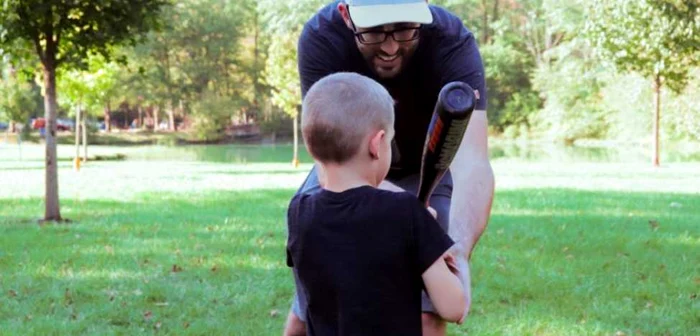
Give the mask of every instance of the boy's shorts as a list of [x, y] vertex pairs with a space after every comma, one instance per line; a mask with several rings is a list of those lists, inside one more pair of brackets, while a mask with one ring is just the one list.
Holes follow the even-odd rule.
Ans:
[[[438, 215], [437, 220], [444, 231], [448, 232], [450, 206], [453, 184], [450, 171], [448, 170], [433, 192], [430, 199], [430, 206], [435, 209]], [[299, 291], [301, 284], [299, 280], [295, 268], [293, 271], [296, 289], [292, 305], [292, 310], [296, 316], [304, 322], [306, 318], [306, 313], [307, 301], [304, 293]], [[413, 174], [397, 180], [388, 179], [386, 180], [411, 193], [416, 194], [420, 180], [419, 174]], [[320, 190], [316, 169], [315, 165], [297, 193], [312, 193]], [[422, 291], [422, 312], [437, 313], [425, 291]]]

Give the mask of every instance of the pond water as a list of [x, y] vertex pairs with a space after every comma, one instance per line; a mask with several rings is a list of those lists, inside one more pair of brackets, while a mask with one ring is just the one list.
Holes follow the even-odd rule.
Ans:
[[[175, 161], [229, 163], [291, 163], [293, 148], [291, 144], [278, 144], [276, 145], [202, 145], [168, 146], [151, 145], [143, 146], [90, 146], [88, 155], [113, 155], [122, 154], [130, 161]], [[489, 150], [490, 157], [494, 161], [546, 162], [598, 162], [621, 163], [649, 163], [651, 155], [649, 146], [597, 147], [569, 146], [546, 144], [524, 144], [491, 142]], [[15, 145], [0, 143], [0, 161], [43, 161], [44, 146], [37, 144], [23, 144], [21, 149]], [[680, 147], [662, 147], [661, 156], [661, 163], [680, 162], [700, 162], [700, 145]], [[75, 154], [75, 147], [68, 145], [58, 145], [58, 156], [60, 161], [70, 161]], [[299, 158], [302, 163], [308, 163], [313, 160], [303, 146], [299, 146]]]
[[[203, 145], [195, 146], [161, 147], [151, 146], [134, 148], [128, 151], [127, 158], [131, 160], [151, 160], [158, 161], [165, 160], [243, 163], [254, 162], [290, 162], [294, 148], [290, 145], [269, 145], [265, 146], [247, 145]], [[595, 162], [646, 163], [650, 162], [650, 149], [645, 147], [584, 147], [576, 146], [542, 145], [492, 144], [489, 149], [491, 160], [511, 160], [537, 162], [545, 161], [566, 162]], [[661, 162], [700, 162], [700, 148], [690, 149], [674, 148], [661, 151]], [[299, 151], [300, 161], [305, 162], [312, 161], [310, 155], [301, 145]]]

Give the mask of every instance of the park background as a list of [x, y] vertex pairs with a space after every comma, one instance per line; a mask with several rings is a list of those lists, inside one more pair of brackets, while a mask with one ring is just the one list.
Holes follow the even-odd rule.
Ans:
[[[272, 335], [281, 332], [294, 287], [284, 260], [286, 205], [313, 162], [295, 135], [300, 99], [295, 45], [303, 23], [327, 1], [215, 0], [169, 1], [130, 1], [6, 0], [0, 3], [0, 178], [0, 334], [205, 334]], [[695, 0], [444, 0], [430, 2], [448, 8], [460, 17], [478, 41], [486, 69], [491, 160], [497, 182], [491, 222], [473, 255], [473, 306], [466, 324], [450, 327], [450, 335], [700, 335], [700, 86], [700, 8]], [[56, 120], [55, 135], [41, 126]]]

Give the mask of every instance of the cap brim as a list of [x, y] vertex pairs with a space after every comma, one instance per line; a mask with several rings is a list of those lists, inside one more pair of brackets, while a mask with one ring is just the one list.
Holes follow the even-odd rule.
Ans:
[[414, 23], [429, 24], [433, 22], [433, 18], [427, 2], [418, 2], [416, 3], [411, 3], [384, 5], [352, 6], [348, 7], [352, 20], [356, 27], [365, 28], [401, 22], [409, 22]]

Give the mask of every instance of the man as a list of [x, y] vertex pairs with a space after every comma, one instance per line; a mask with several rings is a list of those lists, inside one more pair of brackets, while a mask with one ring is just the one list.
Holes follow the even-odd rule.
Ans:
[[[323, 8], [306, 23], [298, 43], [298, 63], [303, 97], [315, 82], [328, 75], [338, 72], [356, 72], [376, 80], [389, 91], [395, 102], [395, 140], [392, 146], [392, 163], [390, 172], [380, 187], [388, 190], [417, 192], [423, 147], [428, 127], [439, 91], [446, 84], [453, 81], [462, 81], [474, 88], [479, 99], [462, 143], [448, 172], [436, 188], [429, 205], [437, 211], [439, 224], [457, 242], [454, 248], [465, 284], [465, 291], [470, 292], [468, 261], [472, 251], [488, 222], [494, 190], [494, 177], [488, 158], [487, 143], [486, 91], [483, 66], [474, 35], [464, 27], [460, 19], [442, 8], [430, 5], [424, 0], [342, 0], [330, 4]], [[305, 335], [306, 299], [295, 272], [297, 290], [285, 330], [285, 335]], [[428, 297], [424, 294], [422, 324], [424, 335], [445, 335], [447, 324], [434, 314], [435, 310]], [[323, 172], [314, 167], [300, 189], [300, 193], [316, 192], [323, 181]]]

